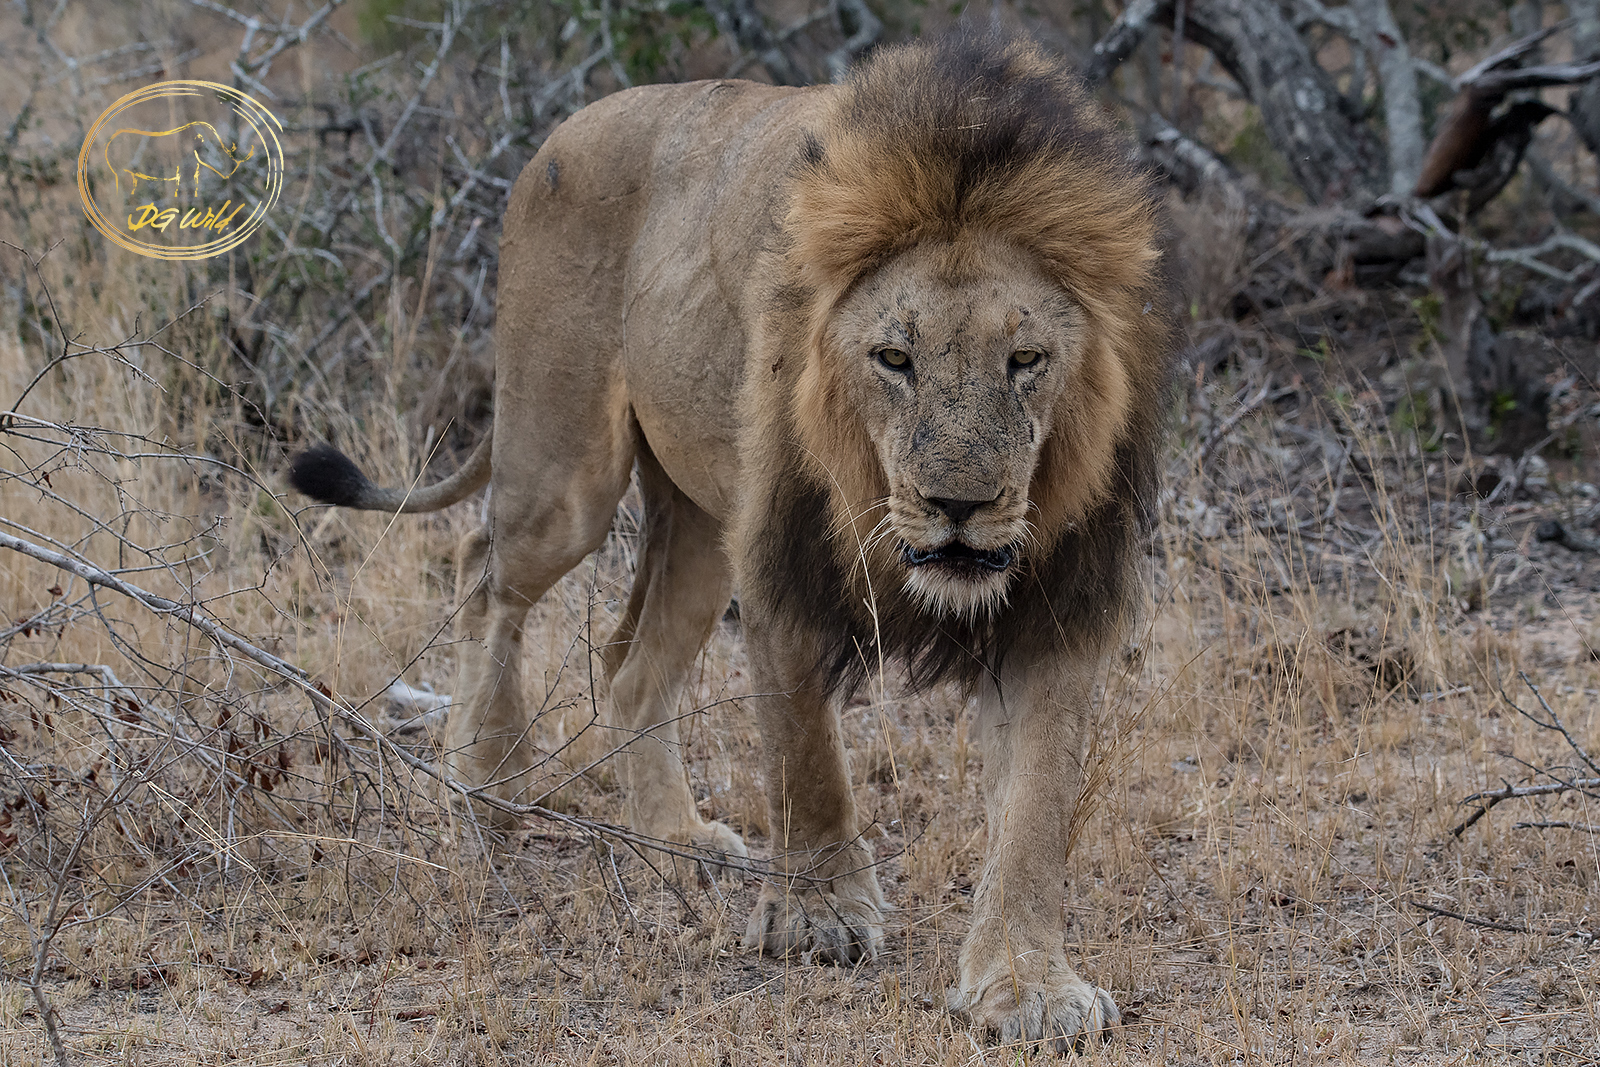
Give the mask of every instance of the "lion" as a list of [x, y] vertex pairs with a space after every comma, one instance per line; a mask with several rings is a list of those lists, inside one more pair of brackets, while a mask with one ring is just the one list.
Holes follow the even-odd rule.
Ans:
[[300, 491], [332, 505], [412, 512], [447, 507], [493, 480], [487, 523], [464, 539], [459, 558], [462, 705], [451, 710], [447, 738], [452, 774], [511, 798], [530, 763], [518, 654], [525, 614], [558, 579], [601, 545], [635, 469], [646, 513], [635, 578], [621, 623], [603, 651], [612, 723], [634, 737], [620, 758], [628, 821], [641, 834], [742, 861], [747, 847], [733, 828], [700, 815], [686, 777], [675, 716], [691, 665], [737, 588], [772, 815], [772, 868], [747, 925], [747, 946], [849, 964], [881, 951], [886, 905], [852, 796], [838, 707], [867, 676], [896, 661], [914, 688], [952, 682], [974, 698], [989, 835], [950, 1004], [1004, 1039], [1069, 1043], [1119, 1023], [1112, 997], [1075, 973], [1064, 952], [1062, 905], [1068, 846], [1094, 720], [1093, 679], [1124, 633], [1140, 593], [1137, 562], [1152, 507], [1173, 347], [1156, 194], [1123, 137], [1067, 69], [1027, 42], [956, 37], [883, 49], [839, 85], [791, 89], [727, 80], [631, 88], [586, 107], [557, 127], [516, 181], [506, 212], [501, 247], [493, 430], [456, 475], [413, 493], [374, 487], [349, 460], [325, 445], [296, 458], [290, 480]]

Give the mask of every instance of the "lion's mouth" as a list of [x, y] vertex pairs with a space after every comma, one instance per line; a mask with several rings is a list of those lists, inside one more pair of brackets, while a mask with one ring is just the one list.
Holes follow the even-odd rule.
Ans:
[[913, 568], [930, 567], [950, 570], [958, 573], [983, 571], [1002, 572], [1010, 568], [1015, 558], [1015, 552], [1012, 546], [1004, 546], [994, 549], [979, 549], [956, 540], [935, 549], [919, 549], [906, 543], [902, 550], [902, 558], [906, 565]]

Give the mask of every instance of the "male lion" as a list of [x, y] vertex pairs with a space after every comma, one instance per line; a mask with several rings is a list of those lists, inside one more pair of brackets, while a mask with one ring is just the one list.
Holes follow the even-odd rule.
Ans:
[[637, 734], [621, 769], [631, 824], [645, 835], [744, 857], [739, 835], [698, 815], [681, 760], [675, 716], [690, 665], [739, 584], [780, 879], [764, 885], [748, 926], [749, 946], [853, 962], [881, 948], [884, 903], [852, 799], [837, 702], [883, 661], [899, 661], [919, 687], [951, 679], [976, 696], [989, 836], [952, 1003], [1008, 1039], [1067, 1041], [1118, 1022], [1110, 996], [1077, 977], [1063, 953], [1062, 885], [1092, 719], [1091, 690], [1103, 656], [1121, 636], [1138, 584], [1135, 563], [1151, 500], [1171, 348], [1158, 263], [1158, 216], [1149, 183], [1112, 124], [1062, 67], [1029, 44], [953, 39], [883, 50], [842, 85], [793, 90], [730, 80], [644, 87], [614, 94], [571, 117], [552, 134], [514, 185], [502, 236], [494, 430], [457, 475], [412, 494], [373, 487], [347, 459], [325, 446], [298, 457], [290, 479], [303, 493], [340, 506], [405, 511], [441, 509], [493, 480], [489, 522], [464, 540], [459, 573], [465, 648], [448, 746], [454, 774], [511, 796], [528, 764], [519, 662], [520, 627], [532, 603], [600, 544], [636, 467], [647, 511], [636, 577], [623, 620], [604, 653], [614, 725]]

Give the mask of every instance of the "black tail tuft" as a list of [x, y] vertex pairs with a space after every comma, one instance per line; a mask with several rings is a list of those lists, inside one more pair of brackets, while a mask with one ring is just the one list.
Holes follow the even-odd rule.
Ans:
[[323, 444], [302, 452], [293, 459], [288, 476], [289, 484], [299, 492], [325, 504], [348, 507], [360, 507], [364, 497], [372, 488], [370, 481], [349, 458], [332, 446]]

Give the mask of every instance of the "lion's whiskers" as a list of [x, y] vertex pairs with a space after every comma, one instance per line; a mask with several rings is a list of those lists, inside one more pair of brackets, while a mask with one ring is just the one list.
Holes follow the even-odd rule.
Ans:
[[1022, 528], [1022, 535], [1018, 539], [1025, 548], [1042, 550], [1043, 546], [1038, 534], [1037, 526], [1024, 516], [1018, 520]]
[[869, 534], [864, 546], [864, 553], [871, 553], [892, 534], [896, 532], [892, 520], [892, 515], [887, 515], [877, 524]]
[[[892, 514], [885, 514], [860, 542], [858, 546], [858, 550], [852, 562], [850, 578], [853, 579], [864, 572], [870, 565], [869, 559], [878, 546], [894, 531]], [[888, 504], [888, 499], [884, 498], [879, 504]]]
[[[858, 520], [877, 508], [889, 506], [889, 498], [885, 496], [869, 502], [859, 508], [840, 517], [829, 527], [828, 536], [834, 537], [844, 533], [847, 528], [853, 527]], [[867, 538], [862, 541], [863, 551], [871, 535], [870, 531]]]

